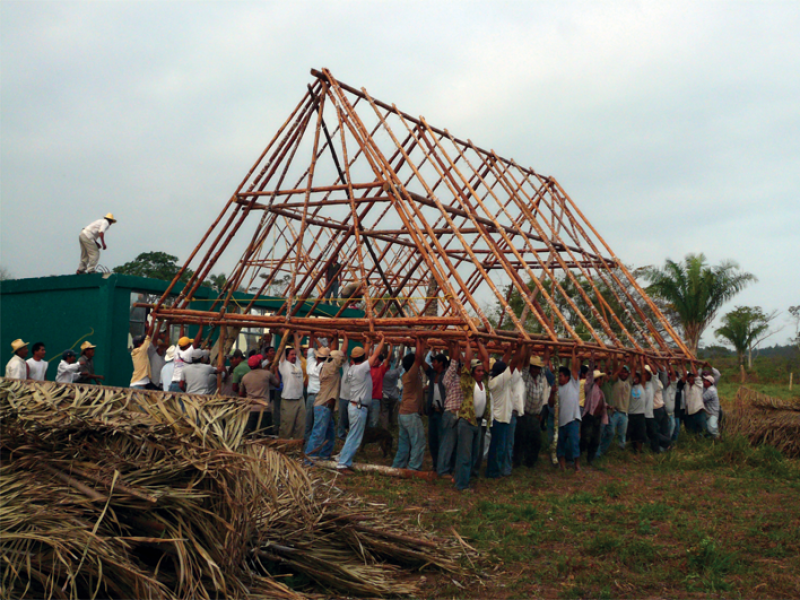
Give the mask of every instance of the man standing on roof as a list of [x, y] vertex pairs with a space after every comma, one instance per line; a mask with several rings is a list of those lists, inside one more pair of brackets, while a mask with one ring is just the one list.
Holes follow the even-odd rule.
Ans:
[[28, 379], [28, 373], [29, 369], [25, 359], [28, 354], [28, 343], [18, 338], [11, 343], [14, 354], [6, 366], [5, 377], [24, 380]]
[[80, 233], [79, 238], [79, 242], [81, 250], [81, 256], [79, 266], [76, 272], [77, 274], [90, 273], [94, 273], [100, 258], [100, 248], [106, 251], [107, 247], [104, 238], [104, 234], [110, 225], [117, 222], [112, 213], [108, 213], [104, 218], [94, 221], [85, 227]]
[[327, 268], [325, 270], [325, 279], [327, 290], [324, 296], [326, 304], [337, 304], [339, 295], [339, 278], [342, 267], [341, 263], [338, 260], [338, 256], [334, 256]]

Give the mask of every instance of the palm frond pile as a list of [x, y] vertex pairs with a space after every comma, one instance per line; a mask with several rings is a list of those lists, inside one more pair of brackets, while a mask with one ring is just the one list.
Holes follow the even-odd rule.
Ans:
[[784, 455], [791, 458], [800, 458], [800, 402], [773, 398], [742, 386], [737, 392], [732, 413], [725, 417], [725, 433], [741, 434], [746, 437], [752, 445], [766, 444], [775, 447]]
[[411, 530], [404, 520], [345, 495], [293, 459], [267, 446], [249, 443], [243, 434], [249, 407], [234, 400], [112, 388], [0, 379], [0, 598], [301, 598], [306, 591], [371, 596], [414, 594], [407, 571], [430, 567], [465, 577], [461, 564], [464, 548], [454, 540], [441, 540], [420, 529]]

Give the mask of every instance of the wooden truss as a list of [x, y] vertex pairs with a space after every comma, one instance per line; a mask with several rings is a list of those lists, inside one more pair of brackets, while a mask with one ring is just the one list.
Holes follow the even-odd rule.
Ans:
[[[427, 123], [338, 80], [327, 70], [312, 70], [313, 83], [233, 194], [186, 263], [195, 272], [171, 307], [165, 303], [183, 269], [155, 308], [156, 317], [176, 323], [206, 323], [226, 327], [274, 327], [331, 332], [346, 330], [351, 339], [366, 339], [381, 331], [389, 341], [408, 343], [419, 336], [441, 340], [481, 340], [496, 349], [510, 341], [531, 345], [535, 351], [578, 348], [582, 355], [636, 354], [656, 359], [693, 360], [692, 355], [661, 312], [555, 179], [548, 177]], [[344, 267], [340, 285], [359, 284], [363, 319], [344, 318], [345, 302], [320, 312], [327, 289], [324, 271], [337, 256]], [[194, 293], [215, 267], [236, 264], [217, 300], [201, 311], [188, 308]], [[283, 302], [273, 314], [253, 314], [258, 299], [273, 293], [278, 281]], [[255, 295], [252, 301], [237, 300], [236, 293], [245, 290]]]

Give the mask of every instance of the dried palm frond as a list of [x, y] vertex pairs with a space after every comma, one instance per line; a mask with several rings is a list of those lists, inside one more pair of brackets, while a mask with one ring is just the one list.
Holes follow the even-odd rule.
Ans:
[[460, 562], [464, 552], [454, 539], [434, 540], [426, 531], [410, 528], [403, 519], [342, 494], [296, 460], [264, 444], [249, 443], [244, 434], [249, 406], [242, 400], [102, 387], [0, 379], [0, 557], [0, 596], [60, 598], [297, 598], [314, 589], [340, 594], [374, 596], [412, 594], [415, 586], [398, 579], [402, 568], [434, 567], [454, 574], [467, 575]]
[[767, 444], [776, 448], [787, 457], [794, 458], [800, 457], [800, 402], [772, 398], [742, 386], [737, 393], [734, 403], [735, 409], [725, 417], [725, 428], [727, 432], [745, 436], [754, 445]]

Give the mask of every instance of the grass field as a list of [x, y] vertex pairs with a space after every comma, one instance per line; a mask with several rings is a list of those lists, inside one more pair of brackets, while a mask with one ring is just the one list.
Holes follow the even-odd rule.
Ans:
[[[542, 455], [533, 470], [519, 469], [503, 480], [478, 479], [473, 493], [457, 493], [449, 481], [399, 480], [378, 475], [360, 474], [336, 482], [341, 487], [368, 500], [408, 513], [408, 519], [444, 536], [454, 529], [481, 554], [476, 580], [455, 582], [446, 576], [427, 573], [422, 583], [423, 596], [437, 597], [508, 598], [540, 596], [558, 598], [707, 597], [800, 598], [800, 462], [784, 458], [771, 447], [753, 448], [742, 438], [725, 438], [719, 443], [682, 434], [676, 449], [663, 455], [637, 455], [617, 449], [580, 473], [556, 471]], [[366, 447], [356, 460], [389, 465], [376, 448]]]

